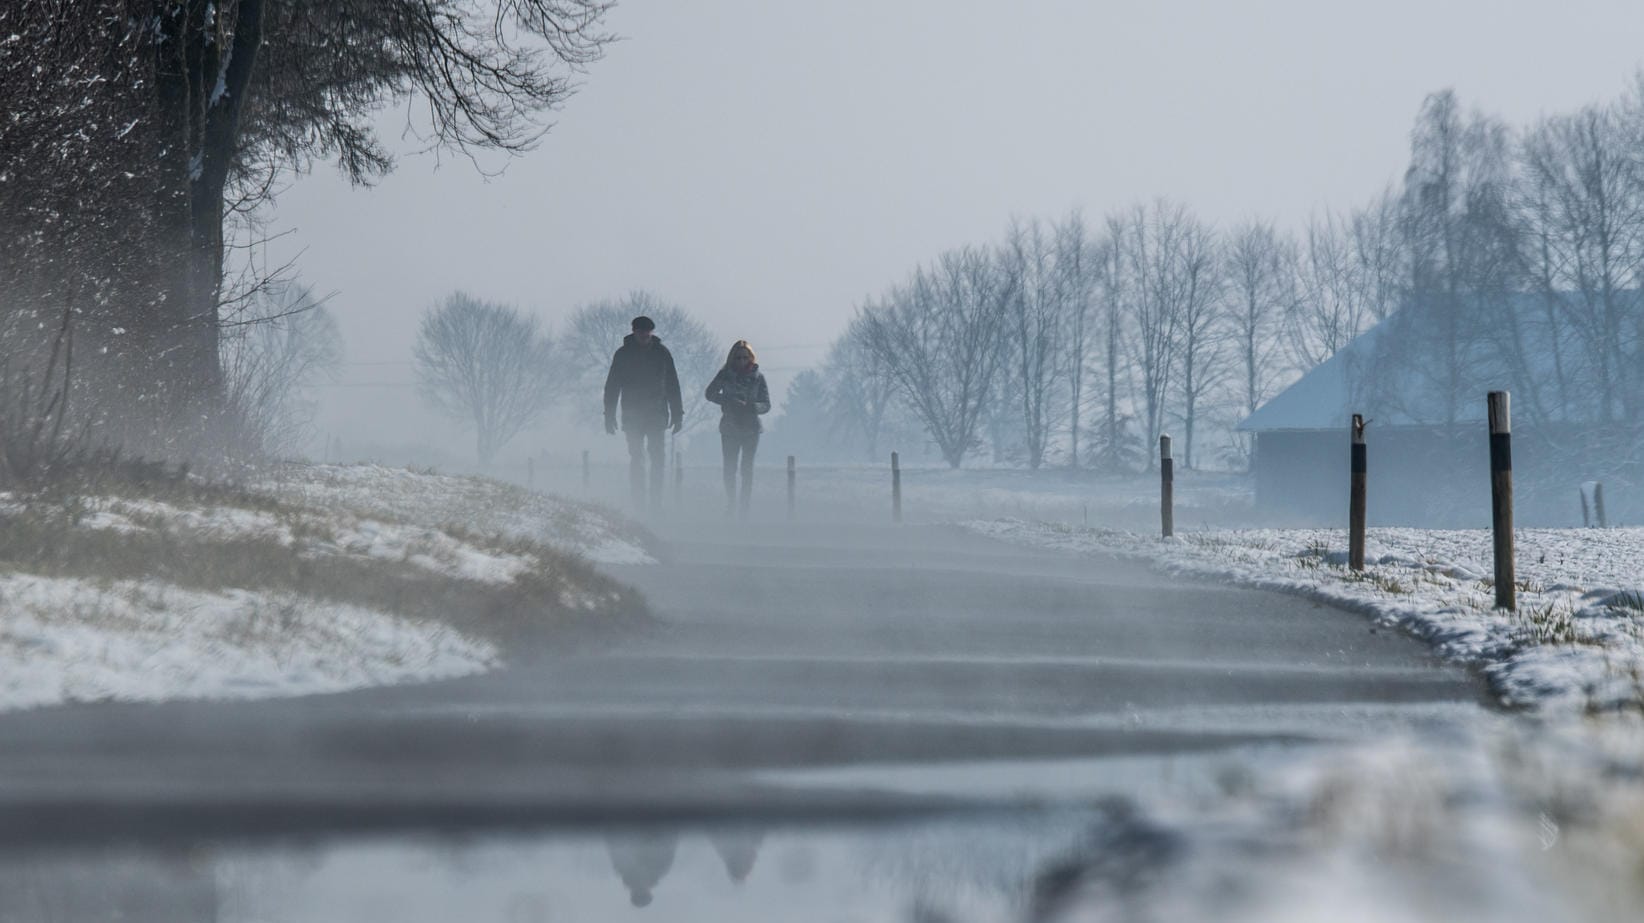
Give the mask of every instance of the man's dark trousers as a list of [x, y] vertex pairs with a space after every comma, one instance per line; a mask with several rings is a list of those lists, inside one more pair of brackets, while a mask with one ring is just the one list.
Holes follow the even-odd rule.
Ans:
[[649, 460], [649, 506], [654, 511], [660, 511], [662, 506], [666, 467], [666, 426], [652, 429], [629, 428], [625, 430], [630, 456], [630, 484], [635, 508], [643, 512], [646, 508], [647, 492], [646, 464]]

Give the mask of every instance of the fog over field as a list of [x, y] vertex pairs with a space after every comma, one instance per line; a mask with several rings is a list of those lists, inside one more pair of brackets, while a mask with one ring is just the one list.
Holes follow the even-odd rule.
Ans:
[[[1108, 4], [1051, 1], [1017, 8], [923, 0], [835, 3], [798, 15], [781, 4], [619, 4], [608, 23], [623, 38], [592, 68], [541, 149], [511, 162], [482, 158], [483, 167], [507, 171], [488, 180], [460, 157], [409, 156], [371, 192], [353, 190], [323, 166], [281, 195], [271, 227], [291, 234], [269, 245], [273, 254], [299, 254], [302, 280], [333, 300], [351, 363], [322, 396], [319, 429], [356, 445], [400, 446], [444, 423], [408, 401], [409, 353], [420, 311], [455, 288], [520, 306], [559, 323], [578, 305], [644, 287], [700, 316], [723, 340], [750, 339], [779, 399], [796, 373], [819, 363], [856, 308], [946, 249], [1001, 240], [1012, 218], [1056, 220], [1077, 207], [1096, 226], [1107, 213], [1167, 196], [1223, 230], [1255, 218], [1300, 235], [1312, 217], [1364, 207], [1408, 168], [1412, 124], [1426, 94], [1452, 87], [1465, 108], [1477, 107], [1516, 127], [1622, 95], [1640, 64], [1632, 38], [1644, 28], [1644, 10], [1624, 2], [1392, 3], [1352, 10], [1303, 2]], [[398, 140], [403, 110], [378, 120], [395, 150], [417, 150], [416, 138]]]

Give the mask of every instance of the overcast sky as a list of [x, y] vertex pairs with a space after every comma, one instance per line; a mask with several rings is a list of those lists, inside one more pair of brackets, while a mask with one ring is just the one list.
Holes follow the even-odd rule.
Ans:
[[726, 339], [751, 339], [779, 395], [792, 371], [814, 362], [856, 305], [945, 248], [998, 238], [1012, 216], [1056, 217], [1077, 206], [1090, 217], [1155, 195], [1177, 198], [1218, 224], [1257, 214], [1294, 226], [1317, 208], [1356, 206], [1401, 173], [1410, 125], [1424, 94], [1446, 87], [1515, 123], [1621, 94], [1644, 58], [1644, 4], [1634, 0], [1375, 0], [1022, 0], [1012, 3], [953, 0], [623, 0], [608, 22], [624, 39], [591, 69], [540, 148], [488, 181], [462, 160], [409, 157], [376, 189], [352, 190], [327, 169], [301, 180], [279, 199], [274, 228], [290, 230], [276, 254], [300, 250], [303, 281], [330, 293], [349, 347], [348, 383], [390, 386], [329, 389], [324, 428], [380, 427], [388, 401], [410, 401], [406, 360], [419, 312], [452, 288], [522, 305], [553, 320], [585, 301], [645, 287], [696, 312]]

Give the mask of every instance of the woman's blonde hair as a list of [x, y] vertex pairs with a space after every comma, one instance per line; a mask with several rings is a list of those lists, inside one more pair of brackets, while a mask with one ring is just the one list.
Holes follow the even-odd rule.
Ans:
[[737, 340], [731, 347], [727, 355], [725, 366], [727, 368], [734, 368], [735, 357], [739, 349], [747, 352], [751, 363], [757, 364], [757, 358], [755, 353], [748, 341], [744, 340]]

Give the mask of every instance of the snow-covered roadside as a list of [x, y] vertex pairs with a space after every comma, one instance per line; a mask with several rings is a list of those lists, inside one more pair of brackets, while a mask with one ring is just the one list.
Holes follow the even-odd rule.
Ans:
[[1167, 541], [1123, 531], [1008, 519], [964, 522], [973, 531], [1009, 541], [1085, 554], [1108, 554], [1143, 560], [1174, 573], [1230, 580], [1243, 585], [1303, 593], [1375, 615], [1433, 643], [1446, 656], [1481, 668], [1505, 704], [1547, 710], [1603, 710], [1644, 706], [1644, 530], [1523, 530], [1518, 533], [1518, 612], [1506, 613], [1493, 609], [1490, 533], [1480, 530], [1373, 529], [1367, 538], [1367, 570], [1359, 575], [1345, 568], [1344, 535], [1340, 530], [1218, 530], [1186, 533]]
[[615, 565], [656, 563], [646, 546], [647, 536], [638, 527], [601, 508], [483, 478], [435, 474], [372, 464], [348, 465], [292, 465], [282, 465], [254, 487], [282, 500], [313, 509], [345, 509], [367, 516], [384, 517], [431, 528], [458, 527], [471, 533], [529, 540], [600, 564]]
[[632, 611], [627, 592], [588, 566], [587, 560], [624, 564], [650, 561], [645, 533], [598, 509], [485, 481], [380, 468], [287, 465], [275, 479], [240, 490], [187, 481], [87, 488], [76, 494], [0, 499], [0, 711], [74, 701], [293, 696], [454, 677], [488, 670], [502, 662], [502, 646], [562, 623]]
[[1312, 921], [1533, 923], [1635, 919], [1641, 894], [1639, 825], [1644, 795], [1637, 768], [1644, 751], [1637, 715], [1614, 715], [1583, 722], [1487, 721], [1451, 728], [1444, 735], [1399, 733], [1338, 748], [1321, 748], [1264, 762], [1240, 761], [1202, 769], [1208, 778], [1192, 790], [1171, 779], [1169, 794], [1111, 808], [1089, 834], [1033, 883], [1050, 904], [1035, 919], [1110, 920], [1113, 907], [1146, 908], [1137, 918], [1153, 920]]
[[309, 694], [452, 677], [484, 671], [498, 661], [494, 645], [430, 623], [409, 620], [358, 606], [320, 602], [297, 595], [233, 589], [216, 592], [189, 590], [153, 580], [96, 581], [13, 573], [0, 576], [0, 710], [73, 701], [195, 699], [246, 699]]

